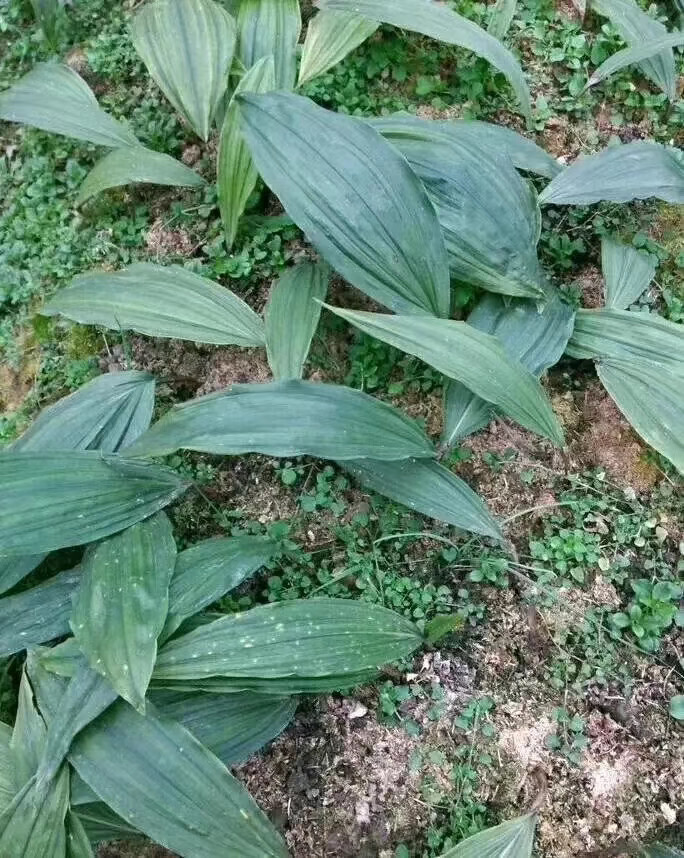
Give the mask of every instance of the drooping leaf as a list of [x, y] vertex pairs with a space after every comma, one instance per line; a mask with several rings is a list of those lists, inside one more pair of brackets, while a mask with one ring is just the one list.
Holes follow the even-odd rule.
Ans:
[[211, 123], [226, 89], [236, 41], [236, 22], [224, 8], [213, 0], [156, 0], [143, 6], [134, 18], [130, 29], [133, 43], [152, 77], [167, 98], [200, 138], [207, 141]]
[[309, 455], [343, 461], [352, 458], [394, 459], [431, 457], [435, 454], [431, 443], [415, 423], [396, 409], [357, 390], [340, 386], [292, 380], [263, 384], [234, 385], [229, 389], [176, 406], [126, 451], [136, 456], [157, 456], [169, 454], [178, 449], [189, 449], [233, 456], [252, 451], [282, 457]]
[[260, 60], [244, 74], [236, 88], [234, 95], [226, 112], [222, 127], [217, 158], [218, 188], [218, 200], [226, 237], [226, 244], [229, 251], [232, 247], [237, 233], [239, 220], [243, 213], [248, 200], [256, 185], [258, 174], [243, 136], [241, 125], [240, 108], [234, 96], [244, 92], [267, 92], [275, 89], [275, 76], [273, 56], [267, 56]]
[[309, 21], [299, 70], [298, 87], [325, 72], [340, 62], [350, 53], [370, 37], [379, 28], [379, 23], [349, 12], [328, 11], [320, 11]]
[[93, 271], [76, 277], [70, 286], [62, 290], [40, 311], [45, 315], [61, 315], [83, 324], [93, 324], [117, 330], [133, 330], [150, 336], [175, 338], [219, 345], [259, 346], [265, 343], [263, 321], [248, 305], [226, 288], [178, 266], [162, 266], [146, 263], [138, 263], [118, 272]]
[[0, 119], [30, 125], [46, 131], [108, 147], [139, 146], [137, 139], [127, 127], [110, 116], [98, 106], [95, 96], [82, 78], [68, 66], [55, 63], [41, 63], [6, 91], [0, 94]]
[[65, 765], [47, 789], [37, 790], [34, 778], [26, 783], [0, 817], [0, 854], [5, 858], [66, 858], [66, 840], [65, 821], [69, 800], [69, 772]]
[[416, 316], [394, 316], [330, 307], [328, 308], [363, 331], [423, 360], [445, 375], [464, 384], [482, 398], [498, 406], [507, 414], [532, 431], [539, 433], [559, 444], [563, 443], [563, 433], [546, 394], [537, 380], [520, 362], [507, 352], [496, 337], [483, 333], [467, 323]]
[[366, 123], [322, 109], [306, 98], [283, 93], [240, 96], [244, 133], [260, 175], [279, 198], [288, 213], [322, 255], [345, 279], [374, 299], [396, 311], [447, 316], [451, 299], [447, 257], [437, 217], [423, 186], [402, 157]]
[[89, 199], [105, 190], [130, 184], [142, 183], [178, 187], [199, 187], [205, 184], [201, 176], [189, 167], [166, 154], [154, 151], [140, 146], [132, 147], [115, 149], [99, 161], [81, 184], [76, 204], [80, 206]]
[[172, 720], [156, 716], [150, 711], [143, 717], [123, 702], [118, 702], [79, 735], [72, 746], [70, 760], [80, 775], [113, 811], [163, 846], [188, 858], [222, 858], [230, 853], [244, 858], [287, 858], [288, 853], [281, 838], [245, 790], [232, 776], [220, 760], [204, 747], [184, 728]]
[[492, 11], [487, 29], [490, 34], [499, 40], [503, 39], [509, 30], [517, 7], [517, 0], [497, 0]]
[[463, 841], [442, 855], [441, 858], [531, 858], [536, 824], [536, 816], [532, 814], [505, 822], [495, 827], [487, 829]]
[[11, 589], [20, 581], [37, 568], [45, 558], [45, 554], [38, 555], [29, 555], [24, 557], [18, 556], [5, 557], [0, 555], [0, 595]]
[[256, 607], [241, 614], [228, 615], [168, 642], [160, 650], [154, 674], [156, 680], [190, 680], [221, 676], [240, 681], [285, 679], [295, 688], [300, 679], [307, 682], [301, 690], [313, 690], [316, 681], [377, 668], [386, 663], [408, 655], [421, 645], [422, 639], [418, 629], [401, 615], [376, 605], [350, 600], [316, 599], [294, 600]]
[[540, 204], [568, 205], [586, 205], [601, 201], [623, 202], [654, 197], [673, 203], [684, 203], [684, 154], [673, 148], [652, 142], [639, 141], [610, 147], [596, 154], [580, 158], [557, 176], [539, 195]]
[[125, 371], [101, 375], [42, 411], [26, 432], [10, 448], [15, 452], [73, 450], [101, 450], [105, 452], [116, 452], [139, 437], [149, 426], [154, 406], [155, 378], [147, 372]]
[[587, 89], [608, 78], [618, 71], [631, 65], [641, 63], [662, 54], [669, 49], [684, 45], [684, 32], [675, 32], [665, 35], [660, 35], [654, 38], [639, 42], [612, 55], [599, 66], [591, 75], [587, 83]]
[[415, 511], [440, 521], [448, 523], [467, 531], [471, 531], [499, 540], [503, 538], [500, 528], [482, 500], [466, 483], [436, 461], [410, 459], [396, 462], [383, 462], [371, 460], [361, 460], [345, 463], [345, 468], [366, 487], [405, 505]]
[[237, 21], [239, 37], [238, 52], [241, 61], [248, 70], [264, 57], [273, 56], [275, 61], [275, 89], [291, 90], [294, 86], [296, 75], [296, 48], [298, 43], [302, 25], [299, 0], [240, 0], [237, 15]]
[[147, 518], [173, 501], [187, 489], [188, 483], [171, 470], [160, 466], [95, 451], [44, 453], [33, 452], [15, 453], [11, 451], [0, 456], [0, 484], [3, 488], [0, 498], [0, 543], [7, 555], [25, 555], [32, 551], [49, 551], [99, 540]]
[[88, 834], [79, 817], [72, 810], [68, 810], [66, 818], [66, 858], [95, 858]]
[[13, 778], [13, 765], [10, 750], [10, 742], [12, 734], [12, 729], [3, 722], [0, 722], [0, 816], [12, 801], [15, 795], [16, 791]]
[[164, 513], [159, 513], [86, 550], [83, 561], [80, 586], [75, 596], [71, 626], [75, 636], [91, 667], [107, 679], [120, 695], [138, 710], [145, 711], [145, 696], [156, 658], [158, 638], [167, 618], [169, 587], [176, 559], [176, 549], [170, 522]]
[[80, 579], [80, 570], [76, 568], [59, 574], [44, 583], [15, 595], [0, 598], [0, 658], [9, 655], [56, 638], [68, 633], [72, 604], [71, 600]]
[[608, 238], [603, 238], [601, 246], [602, 270], [605, 282], [605, 306], [610, 309], [624, 310], [637, 300], [649, 286], [655, 275], [658, 259], [653, 255], [641, 252], [630, 245], [626, 245]]
[[531, 102], [529, 90], [520, 65], [513, 55], [500, 41], [471, 21], [459, 15], [447, 6], [432, 0], [319, 0], [318, 6], [322, 10], [349, 12], [396, 27], [416, 32], [443, 42], [465, 48], [484, 58], [507, 77], [518, 99], [523, 114], [529, 118], [531, 114]]
[[266, 339], [267, 357], [275, 379], [301, 379], [312, 340], [318, 324], [322, 307], [321, 303], [326, 297], [330, 275], [330, 270], [326, 263], [302, 263], [287, 270], [273, 286], [265, 312]]

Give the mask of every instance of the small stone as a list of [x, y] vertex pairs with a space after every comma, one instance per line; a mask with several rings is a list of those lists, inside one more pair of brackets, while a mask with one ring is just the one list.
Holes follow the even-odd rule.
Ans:
[[368, 714], [368, 708], [359, 702], [355, 702], [354, 706], [349, 713], [348, 718], [349, 720], [353, 720], [361, 718]]
[[677, 812], [668, 804], [664, 802], [660, 804], [660, 809], [663, 816], [665, 820], [668, 825], [674, 825], [677, 820]]

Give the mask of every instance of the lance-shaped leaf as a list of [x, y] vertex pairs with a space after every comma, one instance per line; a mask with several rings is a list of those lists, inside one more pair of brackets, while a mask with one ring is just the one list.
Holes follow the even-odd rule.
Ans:
[[221, 761], [195, 739], [190, 732], [172, 720], [155, 716], [152, 712], [142, 716], [120, 701], [77, 737], [71, 749], [70, 760], [80, 775], [111, 809], [163, 846], [188, 858], [222, 858], [230, 853], [244, 858], [287, 858], [288, 853], [282, 840], [244, 788], [232, 776]]
[[163, 629], [168, 610], [168, 590], [176, 559], [176, 549], [170, 523], [165, 514], [160, 513], [88, 549], [83, 560], [80, 586], [75, 596], [71, 626], [75, 636], [91, 667], [106, 678], [121, 696], [142, 712], [145, 707], [145, 696], [157, 653], [157, 639]]
[[[669, 33], [664, 25], [644, 12], [634, 0], [592, 0], [592, 8], [601, 15], [608, 17], [623, 39], [632, 47], [643, 44], [644, 40], [666, 37]], [[670, 101], [676, 100], [677, 82], [677, 75], [672, 47], [664, 46], [659, 53], [640, 59], [639, 64], [644, 74], [658, 86], [667, 96]]]
[[492, 11], [487, 29], [490, 34], [498, 39], [503, 39], [510, 28], [517, 6], [517, 0], [497, 0]]
[[115, 452], [135, 440], [149, 427], [154, 406], [155, 378], [146, 372], [126, 371], [106, 374], [98, 377], [43, 411], [19, 440], [10, 448], [15, 452], [59, 450], [101, 450], [105, 452]]
[[248, 200], [257, 183], [258, 175], [242, 133], [240, 111], [234, 96], [244, 92], [264, 93], [275, 89], [275, 77], [273, 56], [267, 56], [260, 60], [244, 74], [237, 86], [223, 121], [217, 159], [217, 180], [218, 198], [228, 251], [232, 248], [237, 232], [239, 220], [243, 213]]
[[88, 834], [83, 824], [80, 819], [73, 811], [69, 810], [66, 817], [66, 858], [95, 858], [95, 854], [92, 848]]
[[413, 459], [396, 462], [385, 462], [366, 460], [345, 463], [345, 468], [366, 487], [405, 505], [415, 511], [440, 521], [448, 523], [467, 531], [472, 531], [499, 540], [503, 538], [500, 528], [482, 500], [467, 484], [441, 465], [431, 460], [418, 460]]
[[649, 286], [655, 275], [658, 259], [653, 255], [641, 252], [635, 248], [604, 237], [601, 246], [601, 254], [602, 270], [605, 282], [605, 306], [610, 309], [624, 310], [637, 300]]
[[351, 12], [337, 12], [328, 10], [319, 12], [309, 21], [300, 64], [298, 82], [298, 87], [324, 73], [341, 61], [375, 32], [379, 26], [379, 22], [370, 20]]
[[69, 772], [65, 765], [47, 789], [37, 789], [34, 778], [26, 783], [0, 817], [0, 854], [5, 858], [61, 858], [66, 857], [66, 842], [65, 819], [69, 802]]
[[0, 658], [59, 637], [68, 633], [72, 604], [71, 600], [80, 579], [80, 569], [76, 568], [59, 574], [44, 583], [15, 595], [0, 598]]
[[7, 554], [25, 555], [32, 551], [49, 551], [99, 540], [147, 518], [173, 501], [187, 489], [189, 484], [168, 468], [94, 451], [47, 453], [30, 452], [14, 453], [10, 451], [0, 457], [0, 484], [3, 488], [0, 498], [0, 543]]
[[31, 0], [31, 5], [33, 9], [36, 20], [39, 24], [48, 42], [54, 45], [56, 37], [57, 17], [60, 7], [59, 0]]
[[82, 78], [68, 66], [54, 63], [44, 63], [38, 65], [9, 89], [0, 94], [0, 119], [30, 125], [46, 131], [110, 147], [139, 146], [137, 139], [127, 127], [114, 119], [99, 107], [94, 95]]
[[606, 79], [618, 71], [633, 64], [641, 63], [663, 53], [668, 49], [684, 45], [684, 32], [675, 32], [642, 41], [615, 53], [600, 65], [592, 74], [587, 83], [587, 89]]
[[244, 66], [249, 69], [264, 57], [273, 56], [275, 63], [275, 89], [291, 90], [294, 86], [296, 74], [296, 50], [302, 26], [299, 0], [240, 0], [237, 14], [238, 38], [238, 55]]
[[216, 694], [231, 694], [241, 692], [257, 692], [264, 695], [280, 697], [291, 695], [308, 694], [318, 694], [331, 691], [343, 692], [374, 680], [378, 674], [378, 668], [355, 672], [351, 671], [341, 674], [332, 674], [322, 677], [301, 677], [297, 676], [280, 678], [242, 677], [211, 677], [189, 681], [168, 679], [162, 680], [152, 680], [151, 688], [155, 690], [171, 690], [185, 693], [194, 692]]
[[155, 680], [191, 680], [223, 675], [238, 680], [274, 680], [285, 679], [296, 688], [298, 679], [309, 681], [305, 689], [310, 690], [318, 679], [376, 669], [384, 664], [408, 655], [421, 645], [422, 638], [416, 626], [399, 614], [379, 606], [359, 601], [334, 599], [309, 599], [288, 601], [257, 607], [243, 613], [226, 616], [166, 643], [160, 651], [155, 670]]
[[135, 456], [159, 456], [186, 449], [229, 455], [257, 452], [280, 457], [307, 455], [340, 460], [369, 457], [388, 460], [415, 457], [433, 457], [434, 451], [431, 443], [414, 421], [392, 407], [357, 390], [340, 386], [293, 380], [266, 384], [234, 385], [229, 389], [176, 406], [126, 451]]
[[400, 154], [366, 123], [322, 109], [306, 98], [283, 93], [260, 95], [242, 95], [240, 101], [244, 132], [255, 163], [263, 179], [280, 199], [287, 212], [325, 258], [345, 279], [375, 300], [396, 311], [447, 316], [451, 299], [447, 256], [436, 213], [420, 181]]
[[258, 346], [264, 344], [264, 328], [262, 319], [244, 302], [229, 290], [209, 280], [177, 266], [161, 266], [145, 263], [139, 263], [117, 272], [95, 271], [76, 277], [70, 286], [60, 291], [41, 311], [45, 315], [61, 315], [83, 324], [93, 324], [117, 330], [132, 330], [151, 336], [181, 339], [220, 345]]
[[12, 801], [16, 793], [13, 777], [13, 769], [12, 756], [10, 750], [10, 742], [12, 734], [12, 729], [3, 722], [0, 722], [0, 816]]
[[38, 555], [29, 555], [24, 557], [16, 556], [8, 557], [0, 556], [0, 594], [4, 593], [11, 589], [20, 581], [37, 568], [45, 558], [45, 554]]
[[89, 199], [105, 190], [130, 184], [141, 183], [178, 187], [199, 187], [205, 184], [200, 174], [168, 155], [138, 146], [134, 147], [116, 149], [100, 160], [88, 175], [80, 187], [76, 205], [81, 205]]
[[303, 369], [313, 337], [319, 322], [322, 307], [321, 303], [326, 297], [330, 276], [330, 270], [326, 263], [302, 263], [287, 270], [273, 286], [265, 312], [267, 357], [275, 379], [297, 379], [302, 377]]
[[236, 29], [234, 20], [224, 8], [213, 0], [156, 0], [145, 5], [134, 17], [131, 28], [132, 41], [152, 77], [169, 101], [203, 140], [208, 140], [211, 123], [227, 87], [229, 73], [235, 49]]
[[561, 205], [570, 204], [585, 205], [601, 201], [623, 202], [654, 197], [673, 203], [684, 203], [684, 154], [673, 148], [652, 142], [639, 141], [610, 147], [596, 154], [580, 158], [556, 177], [539, 195], [539, 203]]
[[25, 669], [22, 673], [18, 694], [17, 712], [10, 742], [10, 751], [12, 766], [12, 777], [16, 793], [28, 783], [34, 777], [44, 750], [46, 737], [46, 724], [35, 706], [33, 692]]
[[536, 815], [528, 815], [502, 823], [495, 827], [487, 829], [463, 841], [442, 855], [441, 858], [531, 858], [536, 824]]
[[[468, 318], [468, 324], [487, 334], [495, 335], [504, 347], [505, 351], [517, 360], [536, 377], [558, 362], [565, 350], [573, 330], [575, 315], [571, 308], [560, 300], [557, 295], [550, 294], [541, 313], [535, 302], [527, 301], [506, 302], [496, 295], [485, 295]], [[451, 446], [457, 441], [484, 427], [492, 417], [492, 406], [459, 382], [451, 380], [445, 388], [444, 396], [445, 408], [445, 423], [442, 440], [446, 446]]]
[[[95, 801], [75, 806], [74, 811], [84, 828], [91, 843], [99, 843], [103, 841], [122, 841], [139, 839], [143, 836], [140, 831], [113, 812], [104, 802]], [[73, 796], [73, 784], [76, 776], [72, 774], [72, 806], [74, 805]]]
[[419, 358], [447, 376], [461, 382], [482, 398], [498, 406], [507, 414], [529, 429], [562, 444], [563, 433], [546, 394], [538, 381], [520, 362], [507, 353], [496, 337], [483, 333], [467, 323], [421, 317], [394, 316], [328, 307], [364, 332]]
[[520, 65], [511, 52], [496, 38], [471, 21], [459, 15], [447, 6], [432, 0], [319, 0], [318, 6], [322, 10], [350, 12], [396, 27], [416, 32], [443, 42], [465, 48], [484, 58], [507, 77], [518, 99], [523, 114], [529, 118], [531, 114], [530, 94]]
[[175, 720], [188, 730], [227, 766], [240, 764], [282, 732], [292, 719], [297, 706], [296, 698], [288, 697], [284, 698], [247, 692], [230, 694], [203, 694], [194, 692], [152, 691], [149, 698], [163, 717]]

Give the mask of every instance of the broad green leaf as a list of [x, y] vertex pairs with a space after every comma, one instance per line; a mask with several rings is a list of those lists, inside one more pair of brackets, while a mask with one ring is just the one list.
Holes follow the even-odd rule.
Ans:
[[0, 484], [3, 488], [0, 498], [0, 544], [8, 555], [25, 555], [32, 551], [50, 551], [59, 548], [85, 544], [118, 532], [154, 514], [185, 492], [189, 485], [173, 471], [160, 466], [95, 451], [44, 453], [34, 452], [16, 453], [10, 452], [0, 455]]
[[189, 680], [223, 676], [238, 680], [273, 680], [286, 679], [296, 685], [297, 679], [308, 681], [375, 669], [386, 663], [408, 655], [421, 645], [422, 639], [418, 629], [401, 615], [376, 605], [352, 600], [316, 599], [294, 600], [256, 607], [243, 613], [226, 616], [166, 643], [160, 651], [155, 669], [155, 680]]
[[195, 739], [190, 732], [172, 720], [156, 716], [150, 711], [144, 717], [120, 701], [77, 737], [71, 749], [70, 760], [80, 775], [113, 811], [163, 846], [188, 858], [223, 858], [227, 855], [238, 855], [242, 858], [287, 858], [288, 853], [281, 838], [242, 786], [232, 776], [222, 762]]
[[684, 853], [680, 850], [660, 844], [654, 844], [645, 848], [645, 849], [639, 858], [684, 858]]
[[413, 31], [449, 44], [456, 45], [472, 51], [485, 59], [506, 76], [518, 99], [523, 114], [529, 119], [531, 115], [531, 103], [529, 90], [519, 63], [510, 51], [499, 41], [470, 20], [459, 15], [444, 4], [430, 0], [319, 0], [318, 6], [322, 10], [349, 12], [402, 29]]
[[37, 790], [34, 779], [26, 783], [0, 817], [0, 855], [4, 858], [66, 858], [66, 840], [65, 819], [69, 802], [69, 771], [65, 765], [47, 789]]
[[91, 90], [79, 75], [66, 65], [51, 63], [41, 63], [6, 91], [0, 94], [0, 119], [30, 125], [46, 131], [108, 147], [139, 146], [137, 139], [128, 128], [101, 110]]
[[326, 297], [331, 272], [326, 263], [302, 263], [288, 269], [273, 286], [265, 312], [266, 342], [268, 360], [274, 379], [301, 379], [312, 340], [319, 322], [322, 307], [321, 303]]
[[672, 462], [679, 471], [684, 473], [684, 402], [681, 395], [684, 385], [684, 372], [681, 368], [678, 374], [671, 368], [644, 360], [622, 360], [612, 358], [600, 360], [596, 365], [599, 378], [618, 407], [636, 431], [644, 440]]
[[654, 277], [658, 263], [657, 257], [639, 251], [630, 245], [626, 245], [608, 238], [603, 238], [601, 246], [602, 270], [605, 282], [605, 306], [609, 309], [624, 310], [637, 300], [649, 286]]
[[[104, 841], [119, 841], [139, 839], [143, 836], [140, 831], [128, 823], [112, 811], [104, 802], [95, 801], [74, 806], [74, 811], [86, 832], [91, 843], [98, 843]], [[72, 807], [73, 805], [73, 784], [76, 776], [72, 775]]]
[[135, 456], [162, 456], [180, 449], [188, 449], [232, 456], [254, 451], [281, 458], [306, 455], [341, 460], [361, 458], [394, 459], [432, 457], [435, 452], [431, 443], [414, 421], [389, 405], [352, 388], [295, 380], [262, 384], [237, 384], [226, 390], [177, 405], [126, 451]]
[[181, 681], [170, 679], [157, 681], [153, 678], [151, 690], [171, 690], [184, 693], [197, 692], [223, 695], [247, 691], [280, 698], [290, 695], [309, 694], [318, 694], [328, 692], [344, 692], [377, 679], [378, 668], [368, 670], [311, 678], [295, 676], [275, 679], [254, 677], [211, 677], [189, 681]]
[[17, 594], [0, 598], [0, 658], [9, 655], [67, 634], [69, 630], [69, 619], [72, 608], [72, 597], [80, 579], [80, 569], [76, 568], [59, 574], [42, 584]]
[[505, 822], [495, 827], [487, 829], [463, 841], [442, 855], [441, 858], [531, 858], [536, 824], [536, 816], [532, 814]]
[[138, 438], [149, 427], [154, 406], [155, 378], [146, 372], [125, 371], [101, 375], [42, 411], [26, 432], [11, 448], [14, 452], [76, 450], [101, 450], [105, 452], [115, 452]]
[[242, 763], [254, 753], [279, 735], [291, 721], [297, 706], [296, 698], [281, 698], [250, 693], [219, 694], [185, 693], [170, 691], [152, 691], [149, 698], [157, 708], [161, 716], [175, 720], [188, 730], [228, 767]]
[[133, 330], [150, 336], [175, 338], [219, 345], [259, 346], [265, 343], [263, 321], [249, 306], [228, 289], [178, 266], [162, 266], [146, 263], [138, 263], [118, 272], [93, 271], [76, 277], [70, 286], [62, 290], [40, 311], [47, 316], [60, 314], [80, 323], [98, 325], [116, 330]]
[[[539, 377], [544, 371], [558, 362], [566, 348], [574, 326], [574, 312], [553, 293], [549, 293], [542, 312], [532, 301], [520, 301], [508, 302], [495, 295], [485, 295], [468, 318], [468, 323], [482, 332], [496, 336], [506, 351], [535, 376]], [[492, 406], [457, 381], [450, 381], [444, 390], [445, 410], [445, 423], [442, 440], [443, 444], [449, 446], [487, 425], [492, 416]]]
[[379, 23], [362, 17], [352, 12], [319, 11], [309, 22], [303, 48], [298, 80], [298, 87], [322, 74], [340, 62], [350, 53], [370, 37], [379, 28]]
[[668, 49], [684, 45], [684, 32], [675, 32], [667, 35], [660, 35], [654, 38], [639, 42], [628, 48], [618, 51], [601, 64], [592, 74], [587, 83], [587, 89], [606, 79], [618, 71], [633, 64], [641, 63], [645, 60], [649, 60], [661, 54]]
[[12, 734], [12, 729], [3, 722], [0, 722], [0, 816], [12, 801], [16, 793], [13, 777], [13, 766], [12, 757], [10, 751], [10, 742]]
[[244, 74], [237, 86], [235, 92], [226, 112], [222, 126], [217, 159], [217, 182], [219, 207], [225, 232], [227, 249], [231, 249], [236, 236], [239, 222], [249, 198], [256, 186], [258, 175], [242, 133], [240, 113], [240, 108], [234, 97], [242, 92], [267, 92], [275, 89], [275, 77], [273, 56], [267, 56], [260, 60]]
[[23, 670], [18, 693], [18, 703], [16, 716], [9, 747], [12, 766], [12, 778], [16, 794], [32, 780], [37, 770], [44, 750], [46, 737], [46, 725], [35, 705], [33, 693], [26, 671]]
[[517, 7], [517, 0], [497, 0], [491, 13], [488, 26], [488, 32], [497, 39], [503, 39], [509, 30]]
[[131, 28], [133, 44], [152, 77], [167, 98], [200, 138], [208, 140], [210, 126], [226, 90], [236, 42], [236, 28], [234, 19], [222, 6], [212, 0], [156, 0], [144, 6], [134, 17]]
[[246, 140], [260, 174], [290, 215], [325, 259], [353, 285], [393, 311], [448, 316], [450, 301], [450, 288], [447, 256], [436, 214], [422, 184], [399, 153], [366, 123], [320, 108], [307, 98], [283, 93], [241, 96], [239, 100]]
[[546, 394], [537, 379], [518, 360], [508, 353], [496, 337], [484, 333], [464, 322], [413, 316], [395, 316], [329, 307], [329, 309], [366, 333], [421, 359], [448, 377], [461, 382], [482, 398], [496, 405], [526, 428], [545, 436], [558, 444], [563, 444], [563, 433]]
[[539, 195], [540, 204], [567, 205], [586, 205], [601, 201], [623, 202], [654, 197], [673, 203], [684, 203], [684, 155], [674, 148], [651, 142], [639, 141], [610, 147], [596, 154], [580, 158], [558, 175]]
[[176, 559], [176, 549], [170, 522], [164, 513], [159, 513], [86, 550], [83, 561], [80, 586], [75, 596], [71, 625], [74, 634], [91, 667], [109, 681], [118, 694], [140, 711], [145, 710], [145, 696], [157, 654], [157, 640], [166, 622], [169, 600], [169, 587]]
[[78, 816], [72, 810], [68, 810], [66, 818], [66, 858], [95, 858], [95, 854], [93, 851], [87, 832]]
[[177, 556], [169, 590], [169, 613], [165, 630], [165, 636], [178, 628], [183, 620], [197, 613], [237, 587], [272, 558], [277, 549], [277, 543], [254, 536], [240, 536], [205, 540], [181, 552]]
[[[668, 36], [668, 31], [664, 25], [644, 12], [634, 0], [592, 0], [591, 5], [593, 10], [610, 19], [611, 23], [630, 47], [640, 46], [646, 41]], [[670, 101], [675, 101], [677, 90], [677, 75], [672, 47], [663, 46], [663, 50], [656, 55], [642, 58], [639, 63], [642, 72], [665, 93]]]
[[140, 146], [116, 149], [100, 160], [91, 171], [80, 186], [76, 204], [81, 205], [92, 197], [108, 189], [136, 183], [143, 183], [179, 187], [201, 187], [205, 182], [198, 173], [170, 156]]
[[249, 69], [264, 57], [273, 56], [275, 61], [275, 89], [291, 90], [294, 86], [296, 75], [296, 50], [302, 26], [299, 0], [240, 0], [237, 14], [238, 38], [238, 55], [244, 66]]
[[498, 540], [502, 540], [502, 534], [499, 526], [480, 497], [463, 481], [435, 461], [423, 459], [412, 459], [396, 462], [385, 462], [366, 460], [344, 463], [344, 467], [366, 487], [405, 505], [415, 511], [464, 530], [479, 533]]
[[684, 695], [675, 695], [670, 701], [669, 711], [672, 718], [679, 721], [684, 721]]
[[13, 588], [16, 584], [37, 568], [45, 558], [45, 553], [40, 555], [16, 556], [7, 557], [0, 555], [0, 595]]

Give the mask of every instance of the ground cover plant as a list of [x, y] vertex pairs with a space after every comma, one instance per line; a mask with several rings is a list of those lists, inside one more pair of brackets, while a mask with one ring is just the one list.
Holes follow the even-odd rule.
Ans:
[[[7, 855], [90, 855], [101, 841], [148, 837], [182, 855], [256, 854], [349, 854], [341, 844], [306, 845], [294, 821], [282, 836], [229, 771], [287, 727], [300, 696], [353, 690], [382, 674], [381, 709], [391, 726], [416, 742], [408, 769], [420, 783], [426, 833], [406, 842], [399, 822], [368, 831], [364, 797], [345, 828], [359, 826], [370, 855], [532, 854], [536, 831], [542, 855], [563, 854], [545, 818], [549, 767], [579, 768], [597, 743], [577, 710], [601, 687], [632, 693], [635, 670], [663, 670], [661, 728], [677, 731], [682, 666], [676, 640], [683, 621], [677, 472], [683, 469], [681, 382], [684, 375], [678, 211], [684, 197], [684, 161], [675, 143], [679, 33], [631, 3], [610, 1], [580, 12], [609, 20], [587, 53], [585, 30], [534, 6], [454, 9], [438, 3], [323, 0], [303, 28], [299, 3], [156, 0], [128, 15], [117, 9], [85, 59], [35, 56], [63, 52], [98, 4], [79, 4], [33, 6], [43, 36], [27, 26], [23, 7], [8, 3], [1, 22], [14, 35], [0, 117], [41, 131], [8, 131], [37, 153], [50, 152], [56, 133], [88, 145], [65, 143], [66, 181], [59, 191], [29, 184], [31, 173], [5, 158], [13, 192], [6, 216], [6, 379], [22, 400], [5, 421], [0, 559], [4, 715], [0, 840]], [[452, 720], [461, 697], [440, 673], [437, 647], [490, 654], [486, 631], [510, 613], [509, 595], [529, 627], [525, 649], [536, 651], [540, 618], [561, 657], [546, 653], [535, 667], [546, 688], [565, 693], [544, 736], [548, 776], [493, 817], [486, 804], [494, 698], [473, 698], [454, 723], [472, 742], [449, 754], [425, 725]], [[624, 112], [655, 110], [650, 139], [624, 140], [562, 163], [524, 133], [549, 122], [545, 95], [533, 98], [521, 63], [503, 41], [517, 27], [542, 54], [561, 37], [558, 111], [582, 117], [600, 88], [641, 73], [661, 94], [615, 99]], [[638, 455], [629, 479], [648, 488], [607, 495], [599, 469], [556, 500], [559, 450], [606, 443], [600, 434], [580, 441], [564, 404], [588, 385], [621, 429], [617, 445]], [[245, 481], [230, 503], [212, 501], [213, 485], [266, 461], [278, 514], [245, 518]], [[427, 68], [413, 83], [415, 96], [471, 104], [460, 119], [418, 115], [403, 86], [415, 60]], [[31, 396], [23, 397], [21, 331], [33, 314], [32, 332], [44, 356]], [[589, 243], [602, 265], [591, 300], [567, 279]], [[612, 837], [634, 853], [654, 838], [682, 843], [653, 819]], [[119, 73], [123, 84], [142, 81], [149, 105], [132, 128], [139, 93], [112, 95], [89, 71]], [[193, 376], [144, 349], [200, 349], [193, 397], [182, 394]], [[64, 258], [44, 282], [40, 272], [56, 200]], [[660, 739], [667, 781], [656, 788], [664, 823], [676, 822], [667, 732]], [[517, 462], [521, 448], [477, 449], [494, 425], [520, 435], [531, 468]], [[556, 475], [527, 507], [509, 494], [508, 477], [524, 487], [540, 483], [538, 467]], [[674, 252], [642, 231], [658, 203], [663, 201], [661, 243], [673, 217]], [[263, 783], [278, 779], [256, 766], [246, 785], [271, 808]], [[411, 671], [411, 654], [423, 647], [423, 683], [395, 684]], [[450, 50], [464, 69], [453, 91], [441, 79]], [[354, 330], [350, 372], [340, 368], [340, 344]], [[406, 54], [408, 43], [436, 51], [437, 65]], [[567, 387], [563, 398], [540, 379], [549, 371]], [[517, 130], [495, 122], [498, 97]], [[365, 57], [368, 87], [358, 84], [356, 56]], [[227, 359], [210, 382], [212, 349]], [[132, 183], [188, 190], [121, 190]], [[571, 597], [596, 603], [573, 616]], [[112, 150], [88, 171], [94, 149]], [[41, 200], [28, 231], [31, 193]], [[107, 362], [118, 369], [83, 383]], [[367, 497], [348, 515], [352, 492]], [[533, 464], [539, 450], [555, 467]], [[298, 801], [303, 827], [311, 807]]]

